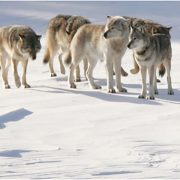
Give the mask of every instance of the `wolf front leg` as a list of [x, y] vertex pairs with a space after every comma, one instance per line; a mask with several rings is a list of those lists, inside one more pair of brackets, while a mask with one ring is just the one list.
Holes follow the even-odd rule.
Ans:
[[28, 84], [27, 83], [26, 79], [27, 67], [28, 63], [28, 59], [26, 60], [25, 60], [21, 62], [22, 64], [23, 72], [22, 79], [22, 83], [24, 87], [24, 88], [28, 88], [32, 87]]
[[139, 94], [138, 98], [143, 99], [145, 99], [147, 94], [147, 87], [146, 82], [147, 68], [143, 66], [140, 68], [142, 80], [142, 91], [140, 95]]
[[151, 67], [148, 67], [149, 81], [149, 99], [154, 100], [155, 99], [154, 94], [154, 87], [155, 73], [155, 68], [153, 64]]
[[6, 64], [6, 60], [1, 56], [0, 55], [0, 59], [1, 69], [2, 77], [4, 84], [5, 89], [9, 89], [10, 87], [8, 81], [8, 72], [10, 64], [10, 63], [9, 61], [7, 66]]
[[127, 92], [127, 90], [126, 89], [122, 87], [121, 78], [121, 70], [122, 72], [121, 64], [121, 60], [117, 59], [115, 60], [114, 61], [114, 65], [115, 73], [115, 77], [116, 77], [115, 81], [117, 92]]
[[[111, 58], [105, 57], [105, 61], [106, 65], [105, 63], [107, 74], [107, 91], [110, 93], [116, 93], [115, 89], [113, 87], [113, 60], [112, 62]], [[116, 75], [116, 70], [115, 73]]]
[[17, 69], [19, 61], [15, 59], [12, 59], [12, 66], [14, 77], [15, 84], [18, 89], [21, 85], [21, 82], [19, 77]]

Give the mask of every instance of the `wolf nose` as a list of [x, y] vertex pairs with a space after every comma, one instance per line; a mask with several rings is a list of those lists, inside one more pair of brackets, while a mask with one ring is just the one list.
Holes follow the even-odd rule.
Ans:
[[35, 54], [32, 58], [34, 61], [36, 59], [36, 55]]
[[130, 48], [130, 43], [126, 46], [129, 48]]
[[104, 33], [104, 38], [107, 38], [107, 32]]

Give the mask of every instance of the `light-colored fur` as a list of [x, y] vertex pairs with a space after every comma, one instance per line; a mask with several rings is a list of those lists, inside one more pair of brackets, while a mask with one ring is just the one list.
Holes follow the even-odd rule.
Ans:
[[151, 35], [145, 32], [144, 33], [133, 27], [132, 26], [132, 31], [130, 37], [130, 41], [128, 45], [129, 49], [133, 49], [134, 57], [141, 70], [142, 82], [142, 92], [139, 97], [140, 98], [146, 98], [147, 94], [146, 81], [146, 75], [148, 70], [149, 78], [149, 97], [150, 99], [154, 99], [154, 93], [158, 94], [157, 86], [156, 77], [155, 73], [158, 66], [162, 64], [164, 65], [167, 71], [168, 92], [170, 95], [174, 94], [172, 87], [171, 80], [170, 72], [171, 68], [171, 58], [172, 54], [170, 38], [167, 35], [163, 34], [157, 34]]
[[26, 80], [26, 74], [28, 62], [29, 57], [30, 58], [34, 60], [36, 59], [36, 53], [39, 52], [41, 47], [40, 42], [40, 38], [41, 36], [36, 35], [34, 31], [29, 27], [25, 26], [8, 26], [6, 27], [1, 27], [0, 30], [0, 63], [2, 75], [3, 80], [5, 88], [10, 88], [10, 86], [8, 82], [8, 73], [9, 67], [12, 63], [13, 72], [15, 83], [18, 88], [21, 86], [21, 82], [18, 73], [18, 68], [17, 68], [19, 61], [22, 65], [23, 70], [22, 79], [22, 83], [26, 89], [30, 87]]
[[[55, 55], [58, 54], [58, 57], [60, 65], [60, 70], [62, 74], [65, 74], [65, 69], [62, 61], [61, 58], [62, 53], [63, 53], [68, 50], [71, 41], [78, 28], [85, 24], [89, 24], [90, 22], [89, 20], [84, 18], [84, 17], [79, 16], [59, 15], [50, 20], [48, 26], [48, 28], [46, 34], [46, 42], [47, 40], [45, 53], [43, 61], [45, 63], [49, 63], [49, 67], [50, 71], [52, 77], [57, 75], [56, 74], [53, 67], [53, 63]], [[80, 81], [80, 71], [79, 66], [77, 66], [76, 71], [76, 81]], [[84, 60], [84, 71], [86, 71], [87, 67], [87, 62], [85, 58]]]
[[[107, 73], [107, 86], [108, 92], [112, 93], [119, 92], [126, 92], [126, 89], [122, 87], [121, 80], [121, 60], [127, 48], [129, 33], [129, 22], [122, 17], [118, 16], [108, 17], [106, 25], [92, 25], [94, 24], [85, 25], [78, 30], [73, 39], [70, 46], [70, 50], [62, 56], [65, 62], [70, 63], [70, 68], [68, 80], [69, 86], [72, 88], [76, 88], [74, 81], [74, 76], [73, 76], [75, 69], [80, 62], [83, 58], [87, 58], [89, 65], [87, 73], [87, 77], [90, 85], [92, 89], [98, 89], [102, 87], [96, 84], [95, 83], [93, 77], [93, 71], [96, 65], [98, 60], [104, 60], [106, 65]], [[113, 66], [115, 70], [116, 80], [116, 92], [113, 86]]]

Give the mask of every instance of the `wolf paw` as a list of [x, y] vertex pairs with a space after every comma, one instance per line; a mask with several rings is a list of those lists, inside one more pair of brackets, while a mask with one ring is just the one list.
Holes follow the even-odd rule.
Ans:
[[115, 89], [113, 87], [112, 89], [108, 89], [108, 93], [116, 93]]
[[174, 95], [174, 91], [173, 90], [169, 90], [168, 93], [168, 95]]
[[155, 100], [155, 97], [154, 96], [150, 96], [146, 98], [150, 100]]
[[55, 73], [51, 73], [51, 77], [54, 77], [58, 75]]
[[95, 85], [91, 87], [94, 89], [99, 89], [103, 88], [99, 85], [95, 84]]
[[71, 83], [70, 86], [70, 88], [74, 88], [75, 90], [76, 86], [74, 83]]
[[30, 88], [32, 87], [28, 84], [26, 84], [25, 83], [24, 88]]
[[6, 84], [5, 87], [5, 89], [10, 89], [11, 88], [9, 84]]
[[127, 89], [126, 88], [122, 88], [118, 91], [121, 92], [127, 92]]
[[145, 99], [146, 98], [144, 94], [143, 96], [142, 94], [137, 97], [140, 99]]

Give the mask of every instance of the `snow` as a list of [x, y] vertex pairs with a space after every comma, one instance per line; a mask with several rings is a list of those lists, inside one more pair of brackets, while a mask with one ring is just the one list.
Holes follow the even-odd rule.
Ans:
[[[180, 113], [179, 109], [180, 105], [180, 70], [179, 72], [180, 63], [179, 59], [180, 55], [180, 37], [179, 10], [180, 2], [0, 2], [0, 25], [17, 24], [25, 24], [31, 26], [38, 34], [43, 34], [42, 43], [43, 47], [37, 58], [37, 60], [29, 63], [27, 79], [32, 88], [30, 89], [16, 88], [13, 81], [12, 71], [9, 74], [10, 84], [12, 89], [6, 90], [1, 87], [0, 92], [0, 179], [97, 179], [151, 179], [155, 178], [164, 179], [180, 178]], [[108, 94], [106, 91], [106, 75], [103, 63], [98, 63], [94, 75], [98, 84], [102, 85], [102, 90], [91, 90], [85, 80], [77, 84], [77, 90], [67, 88], [67, 75], [61, 75], [59, 71], [59, 65], [56, 59], [54, 65], [58, 76], [52, 79], [48, 70], [48, 66], [42, 64], [42, 60], [45, 46], [45, 38], [44, 36], [48, 21], [57, 14], [65, 14], [82, 15], [97, 23], [105, 23], [107, 15], [126, 15], [151, 19], [169, 26], [173, 26], [172, 35], [172, 46], [173, 50], [172, 69], [172, 82], [175, 93], [174, 97], [167, 95], [167, 84], [165, 76], [158, 85], [159, 93], [155, 101], [143, 100], [137, 98], [141, 90], [141, 79], [140, 74], [136, 75], [129, 74], [129, 76], [122, 78], [123, 83], [129, 93], [115, 94]], [[128, 49], [122, 61], [124, 67], [128, 72], [132, 67], [132, 52]]]

